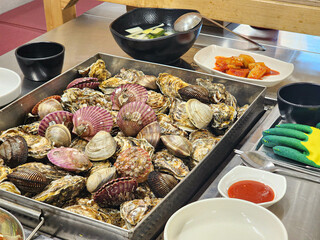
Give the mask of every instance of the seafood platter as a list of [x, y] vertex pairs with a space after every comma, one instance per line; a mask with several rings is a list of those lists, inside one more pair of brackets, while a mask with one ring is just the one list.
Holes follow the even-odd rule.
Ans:
[[218, 168], [264, 112], [265, 87], [188, 70], [99, 53], [53, 79], [2, 109], [0, 113], [0, 206], [15, 213], [21, 222], [30, 227], [37, 226], [38, 216], [44, 217], [45, 223], [41, 228], [42, 232], [66, 239], [98, 239], [100, 235], [108, 239], [150, 239], [161, 232], [168, 218], [177, 210], [186, 204], [203, 185], [213, 172]]

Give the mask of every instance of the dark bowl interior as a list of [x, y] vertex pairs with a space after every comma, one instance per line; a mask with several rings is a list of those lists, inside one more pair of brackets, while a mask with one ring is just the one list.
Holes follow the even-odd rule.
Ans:
[[185, 53], [190, 49], [197, 38], [200, 32], [202, 25], [202, 21], [197, 26], [190, 30], [185, 32], [177, 33], [167, 36], [148, 40], [132, 39], [125, 36], [129, 34], [124, 30], [138, 26], [142, 27], [144, 29], [164, 23], [165, 27], [173, 29], [173, 25], [176, 19], [185, 13], [194, 12], [199, 12], [195, 10], [179, 9], [147, 8], [138, 8], [124, 14], [112, 22], [110, 29], [114, 38], [123, 51], [127, 53], [130, 56], [136, 59], [162, 63], [172, 63], [176, 61]]
[[294, 83], [283, 86], [279, 90], [277, 96], [278, 104], [281, 116], [287, 122], [297, 123], [310, 125], [315, 126], [320, 120], [320, 85], [311, 83]]
[[36, 43], [33, 43], [24, 45], [18, 48], [16, 52], [17, 56], [23, 58], [50, 58], [54, 57], [59, 54], [61, 54], [64, 50], [64, 49], [63, 45], [57, 43], [51, 42], [40, 42]]

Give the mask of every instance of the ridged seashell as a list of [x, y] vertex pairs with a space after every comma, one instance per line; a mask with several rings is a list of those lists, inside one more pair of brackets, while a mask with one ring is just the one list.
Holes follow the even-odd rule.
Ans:
[[178, 92], [180, 96], [184, 101], [188, 101], [190, 99], [196, 99], [204, 103], [210, 103], [209, 92], [205, 87], [198, 85], [189, 85], [178, 90]]
[[0, 164], [0, 182], [1, 182], [7, 179], [7, 175], [11, 173], [12, 173], [13, 170], [10, 168], [6, 166], [1, 166]]
[[76, 176], [67, 175], [57, 180], [53, 181], [48, 185], [45, 188], [42, 192], [34, 196], [33, 199], [59, 207], [63, 206], [65, 203], [71, 199], [74, 199], [81, 192], [82, 192], [85, 187], [85, 178], [81, 176], [75, 175]]
[[198, 85], [202, 86], [208, 90], [209, 92], [209, 97], [211, 102], [214, 103], [220, 103], [225, 101], [226, 97], [226, 90], [225, 85], [224, 85], [220, 83], [213, 83], [211, 80], [207, 79], [197, 78], [196, 81]]
[[154, 121], [156, 121], [156, 116], [154, 111], [151, 107], [144, 103], [140, 102], [131, 102], [122, 107], [119, 112], [117, 116], [117, 124], [123, 133], [127, 136], [136, 136], [143, 127]]
[[28, 146], [26, 141], [22, 136], [16, 135], [17, 136], [10, 137], [5, 140], [0, 146], [0, 156], [4, 161], [5, 164], [10, 167], [13, 168], [21, 164], [23, 164], [27, 161], [28, 153]]
[[38, 114], [40, 119], [43, 119], [47, 114], [58, 111], [62, 111], [63, 110], [62, 106], [60, 102], [53, 98], [49, 99], [48, 99], [40, 103], [38, 107]]
[[65, 125], [61, 124], [56, 124], [48, 127], [45, 133], [45, 137], [51, 141], [55, 147], [59, 147], [63, 146], [68, 147], [71, 143], [71, 134], [69, 130]]
[[149, 174], [148, 179], [147, 181], [151, 189], [156, 196], [156, 197], [163, 198], [178, 184], [178, 180], [171, 175], [169, 174], [163, 173], [156, 171], [154, 171]]
[[4, 190], [10, 192], [20, 195], [21, 195], [21, 193], [19, 189], [11, 182], [7, 181], [3, 182], [1, 182], [0, 185], [0, 190]]
[[44, 137], [47, 129], [50, 125], [58, 124], [62, 124], [69, 128], [72, 126], [72, 120], [73, 114], [67, 111], [57, 111], [48, 114], [42, 119], [39, 125], [38, 131], [39, 135]]
[[117, 144], [109, 132], [103, 131], [99, 131], [88, 143], [85, 148], [85, 153], [91, 161], [98, 161], [105, 160], [109, 158], [116, 152]]
[[92, 166], [92, 164], [89, 160], [85, 154], [76, 149], [64, 147], [59, 147], [61, 148], [55, 148], [49, 151], [47, 155], [49, 161], [53, 164], [65, 170], [78, 173], [79, 172], [85, 171], [89, 170]]
[[50, 96], [45, 98], [40, 101], [32, 108], [31, 112], [33, 115], [37, 115], [38, 113], [38, 106], [43, 102], [49, 99], [54, 99], [58, 101], [59, 102], [61, 102], [61, 96], [59, 95], [52, 95], [54, 96]]
[[173, 154], [178, 157], [187, 157], [191, 155], [192, 151], [192, 145], [190, 141], [186, 138], [178, 135], [165, 135], [160, 137], [162, 141], [168, 150]]
[[137, 181], [134, 178], [130, 177], [124, 177], [122, 178], [117, 178], [110, 181], [104, 184], [98, 191], [94, 193], [93, 198], [96, 203], [98, 203], [100, 207], [117, 206], [126, 201], [130, 201], [134, 198], [134, 194], [133, 193], [136, 189], [138, 185]]
[[138, 139], [146, 139], [155, 149], [160, 139], [161, 131], [161, 129], [159, 123], [156, 121], [153, 122], [147, 125], [140, 131], [136, 137]]
[[140, 77], [137, 81], [136, 83], [140, 85], [145, 87], [145, 88], [154, 90], [158, 89], [158, 86], [156, 84], [157, 77], [152, 75], [143, 75], [145, 76], [140, 76]]
[[118, 174], [123, 177], [128, 176], [135, 178], [138, 183], [140, 183], [146, 181], [149, 173], [154, 170], [151, 160], [150, 156], [147, 151], [139, 147], [131, 147], [120, 153], [115, 162], [114, 165], [117, 169]]
[[98, 59], [95, 63], [91, 64], [88, 68], [77, 71], [83, 76], [87, 76], [97, 78], [100, 80], [98, 81], [103, 81], [112, 76], [111, 75], [111, 74], [106, 68], [105, 62], [101, 59]]
[[77, 78], [72, 81], [67, 85], [66, 89], [73, 88], [79, 88], [81, 89], [86, 88], [97, 89], [100, 83], [98, 79], [99, 78], [89, 77], [84, 77], [82, 78]]
[[104, 213], [99, 211], [93, 207], [89, 206], [81, 205], [74, 205], [66, 207], [63, 209], [83, 216], [108, 223], [111, 223], [111, 221]]
[[84, 107], [78, 110], [74, 113], [72, 121], [73, 121], [73, 128], [72, 132], [83, 138], [87, 140], [91, 140], [91, 139], [94, 135], [100, 131], [105, 131], [110, 132], [113, 126], [113, 122], [111, 114], [105, 109], [102, 108], [97, 106], [91, 106], [87, 107]]
[[202, 129], [208, 126], [211, 121], [213, 117], [213, 112], [209, 105], [203, 103], [196, 99], [191, 99], [187, 101], [186, 106], [186, 111], [188, 115], [189, 120], [191, 121], [193, 125], [199, 129]]
[[160, 73], [156, 82], [162, 93], [167, 96], [172, 97], [179, 97], [179, 95], [178, 90], [189, 85], [189, 84], [185, 82], [181, 79], [168, 73]]
[[86, 187], [89, 192], [92, 193], [96, 191], [104, 184], [108, 182], [116, 177], [116, 168], [114, 167], [105, 167], [107, 168], [102, 168], [92, 173], [88, 178], [86, 182]]
[[160, 93], [150, 90], [148, 92], [148, 98], [146, 102], [155, 112], [157, 114], [165, 113], [169, 109], [171, 102], [170, 98]]
[[42, 191], [48, 184], [49, 182], [45, 176], [40, 172], [36, 170], [26, 169], [20, 169], [11, 173], [7, 176], [8, 180], [12, 182], [16, 186], [23, 192], [32, 193], [38, 193]]
[[126, 85], [122, 85], [115, 89], [111, 96], [111, 100], [113, 104], [112, 109], [115, 110], [119, 110], [121, 107], [130, 102], [135, 102], [135, 101], [139, 102], [143, 102], [145, 103], [148, 97], [148, 93], [146, 89], [142, 86], [137, 84], [124, 84]]

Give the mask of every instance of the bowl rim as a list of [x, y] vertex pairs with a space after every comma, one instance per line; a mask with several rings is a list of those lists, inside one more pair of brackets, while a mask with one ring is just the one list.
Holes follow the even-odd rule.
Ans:
[[19, 226], [21, 230], [22, 234], [22, 239], [25, 239], [25, 234], [24, 229], [20, 221], [11, 213], [5, 209], [0, 207], [0, 211], [4, 212], [5, 213], [11, 217], [13, 219], [14, 219]]
[[0, 101], [0, 107], [1, 107], [11, 102], [18, 97], [21, 93], [22, 80], [19, 74], [12, 70], [7, 68], [0, 67], [0, 71], [3, 71], [8, 73], [12, 75], [17, 81], [15, 85], [10, 89], [10, 91], [5, 92], [2, 96], [0, 93], [0, 99], [4, 99], [5, 101], [5, 103], [1, 103]]
[[279, 88], [279, 90], [277, 92], [277, 98], [279, 99], [286, 104], [291, 105], [295, 107], [305, 108], [320, 107], [320, 104], [307, 105], [305, 104], [297, 104], [284, 99], [280, 94], [281, 91], [286, 88], [289, 87], [303, 85], [315, 86], [320, 88], [320, 84], [313, 83], [309, 82], [298, 82], [294, 83], [291, 83], [283, 86]]

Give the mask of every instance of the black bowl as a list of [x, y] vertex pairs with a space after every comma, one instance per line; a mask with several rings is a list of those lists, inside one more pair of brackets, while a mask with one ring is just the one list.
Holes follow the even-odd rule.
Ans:
[[286, 122], [304, 124], [308, 125], [313, 126], [320, 122], [320, 85], [311, 83], [302, 82], [300, 83], [295, 83], [286, 85], [280, 88], [277, 94], [278, 105], [282, 119]]
[[176, 33], [171, 35], [153, 39], [142, 40], [140, 39], [132, 39], [125, 36], [129, 34], [124, 30], [138, 26], [145, 26], [149, 27], [158, 25], [163, 23], [168, 27], [173, 29], [173, 25], [176, 19], [185, 13], [194, 12], [199, 12], [195, 10], [178, 9], [148, 8], [138, 8], [124, 14], [112, 22], [110, 29], [113, 36], [120, 48], [130, 56], [136, 59], [160, 63], [172, 63], [176, 61], [192, 47], [200, 32], [202, 25], [202, 21], [194, 28], [188, 31]]
[[59, 43], [53, 42], [36, 42], [23, 45], [17, 48], [15, 52], [16, 58], [19, 65], [25, 77], [26, 78], [35, 81], [46, 81], [60, 74], [63, 66], [65, 49], [64, 46]]

